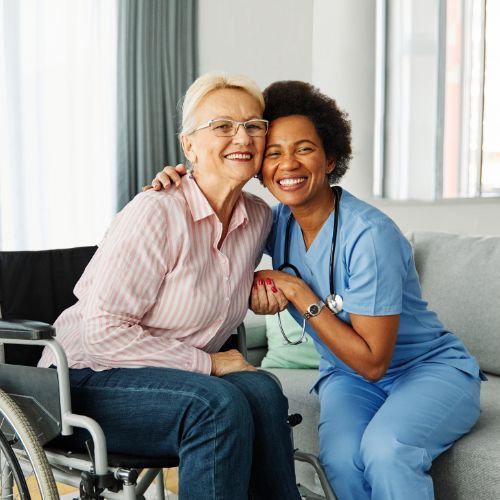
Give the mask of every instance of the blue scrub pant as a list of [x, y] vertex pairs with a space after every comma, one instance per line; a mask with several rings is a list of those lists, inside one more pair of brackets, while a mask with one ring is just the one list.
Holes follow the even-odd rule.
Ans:
[[[110, 452], [152, 457], [179, 456], [179, 498], [186, 500], [245, 500], [251, 499], [298, 500], [300, 496], [295, 483], [292, 442], [288, 422], [288, 403], [277, 383], [266, 372], [238, 372], [229, 374], [221, 378], [169, 368], [141, 368], [137, 369], [114, 369], [98, 372], [87, 369], [70, 369], [70, 379], [73, 411], [93, 418], [102, 426]], [[88, 433], [76, 429], [73, 436], [58, 439], [59, 445], [82, 447]]]
[[429, 472], [433, 460], [473, 427], [479, 416], [480, 380], [451, 366], [426, 361], [394, 377], [387, 377], [376, 383], [371, 383], [360, 377], [338, 370], [318, 383], [321, 406], [319, 430], [320, 444], [320, 460], [324, 467], [328, 478], [340, 500], [425, 500], [434, 498], [433, 484]]

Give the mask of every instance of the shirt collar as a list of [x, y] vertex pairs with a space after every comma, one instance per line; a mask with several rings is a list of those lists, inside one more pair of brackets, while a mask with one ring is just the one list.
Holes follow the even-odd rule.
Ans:
[[[183, 190], [184, 196], [188, 205], [194, 221], [199, 221], [212, 215], [216, 216], [215, 212], [194, 179], [189, 177], [187, 174], [181, 179], [181, 189]], [[241, 225], [245, 226], [248, 222], [248, 215], [243, 194], [240, 194], [233, 211], [229, 227], [229, 231]]]

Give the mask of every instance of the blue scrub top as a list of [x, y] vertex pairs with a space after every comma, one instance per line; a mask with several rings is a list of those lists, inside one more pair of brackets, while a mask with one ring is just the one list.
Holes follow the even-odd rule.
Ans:
[[[383, 380], [399, 373], [422, 361], [443, 363], [451, 365], [476, 377], [480, 375], [479, 364], [468, 352], [459, 338], [445, 329], [435, 313], [427, 308], [427, 303], [423, 300], [411, 246], [394, 222], [378, 209], [358, 199], [344, 189], [340, 203], [337, 242], [335, 253], [334, 272], [335, 292], [343, 297], [343, 311], [336, 316], [350, 326], [349, 313], [373, 316], [401, 314], [396, 343], [391, 363]], [[329, 279], [329, 263], [334, 221], [333, 210], [307, 252], [300, 228], [296, 221], [292, 222], [290, 241], [290, 262], [298, 268], [305, 282], [323, 300], [330, 294]], [[283, 264], [286, 227], [290, 212], [289, 207], [279, 204], [273, 208], [273, 225], [266, 244], [266, 253], [272, 257], [274, 269]], [[320, 379], [338, 369], [355, 373], [351, 368], [333, 354], [308, 324], [306, 329], [313, 339], [321, 356]], [[302, 325], [302, 317], [291, 303], [288, 309], [298, 323]]]

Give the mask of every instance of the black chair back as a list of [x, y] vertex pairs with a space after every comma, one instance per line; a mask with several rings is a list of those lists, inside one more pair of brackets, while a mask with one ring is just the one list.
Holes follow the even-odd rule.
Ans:
[[[56, 250], [0, 252], [0, 305], [2, 319], [28, 319], [53, 324], [61, 312], [75, 303], [76, 299], [73, 293], [74, 286], [97, 249], [95, 246]], [[19, 364], [35, 366], [40, 358], [42, 348], [22, 346], [5, 345], [6, 361], [12, 364]]]

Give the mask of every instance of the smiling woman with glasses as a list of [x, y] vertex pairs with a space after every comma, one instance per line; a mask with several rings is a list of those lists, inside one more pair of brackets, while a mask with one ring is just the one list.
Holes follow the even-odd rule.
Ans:
[[[186, 177], [175, 192], [142, 192], [117, 215], [75, 289], [78, 302], [62, 313], [54, 325], [68, 358], [74, 410], [97, 420], [105, 432], [110, 452], [159, 457], [179, 456], [179, 497], [185, 500], [248, 499], [298, 500], [300, 496], [295, 483], [292, 445], [287, 421], [288, 403], [277, 383], [266, 373], [255, 370], [237, 350], [218, 352], [246, 315], [254, 265], [262, 256], [262, 244], [271, 226], [271, 210], [262, 200], [241, 191], [245, 183], [259, 172], [262, 161], [268, 122], [262, 118], [264, 104], [261, 92], [249, 78], [210, 73], [197, 79], [188, 90], [183, 105], [183, 125], [179, 140], [194, 170], [192, 178]], [[40, 365], [47, 367], [57, 363], [49, 351], [44, 352]], [[85, 436], [77, 433], [67, 439], [84, 450]]]

